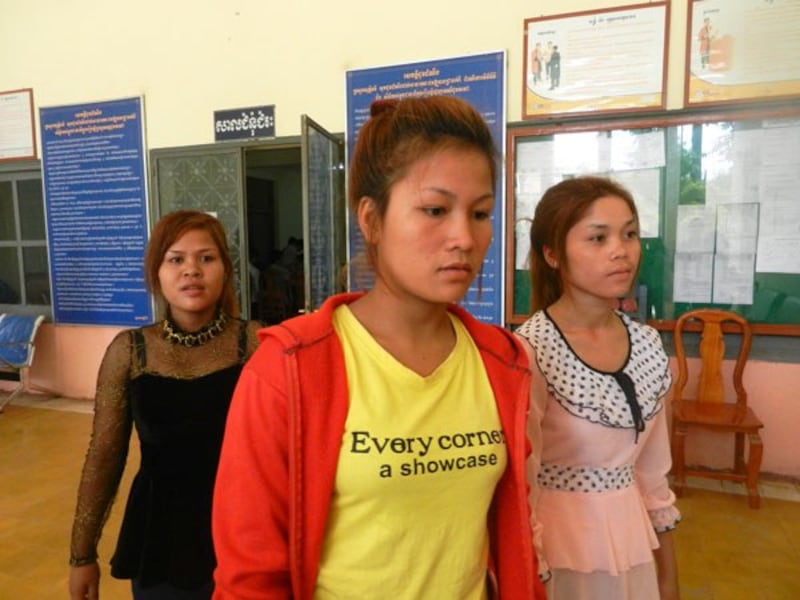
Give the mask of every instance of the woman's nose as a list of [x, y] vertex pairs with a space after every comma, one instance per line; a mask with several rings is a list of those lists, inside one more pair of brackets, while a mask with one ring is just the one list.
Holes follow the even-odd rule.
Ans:
[[468, 215], [461, 215], [454, 212], [450, 230], [450, 242], [453, 248], [464, 250], [469, 250], [474, 246], [475, 240], [475, 233], [473, 230], [473, 222]]
[[628, 252], [627, 246], [622, 238], [618, 238], [614, 237], [616, 238], [611, 238], [614, 240], [612, 250], [612, 259], [614, 260], [624, 258], [627, 256]]
[[192, 259], [188, 259], [184, 262], [184, 266], [183, 275], [186, 276], [190, 276], [198, 274], [200, 269], [199, 268], [198, 262]]

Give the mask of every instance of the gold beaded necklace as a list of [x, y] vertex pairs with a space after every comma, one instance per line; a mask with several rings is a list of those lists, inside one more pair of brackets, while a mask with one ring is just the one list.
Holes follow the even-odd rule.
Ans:
[[162, 323], [163, 334], [163, 338], [170, 343], [187, 347], [201, 346], [215, 337], [224, 330], [227, 318], [224, 312], [219, 312], [217, 317], [212, 321], [196, 332], [192, 333], [185, 332], [167, 317]]

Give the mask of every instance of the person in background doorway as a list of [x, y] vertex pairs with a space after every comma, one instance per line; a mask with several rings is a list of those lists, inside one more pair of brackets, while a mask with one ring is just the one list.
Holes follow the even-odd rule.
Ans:
[[546, 191], [536, 208], [531, 229], [530, 269], [534, 315], [515, 332], [526, 345], [534, 373], [528, 434], [532, 440], [542, 440], [529, 464], [535, 513], [542, 528], [543, 555], [552, 575], [546, 585], [549, 600], [676, 600], [679, 596], [671, 532], [681, 518], [666, 477], [671, 465], [664, 400], [672, 381], [667, 358], [657, 331], [611, 308], [611, 301], [628, 293], [635, 279], [641, 258], [638, 215], [631, 193], [617, 183], [602, 177], [580, 177], [560, 182]]
[[92, 435], [81, 478], [71, 541], [69, 590], [71, 600], [98, 599], [99, 590], [98, 541], [125, 467], [132, 427], [136, 427], [141, 449], [141, 464], [131, 488], [111, 568], [111, 576], [131, 580], [135, 600], [208, 600], [212, 595], [215, 560], [211, 536], [211, 500], [222, 437], [231, 396], [242, 366], [256, 348], [258, 323], [240, 320], [234, 285], [233, 266], [221, 223], [206, 213], [185, 210], [168, 214], [155, 225], [146, 251], [145, 270], [148, 286], [158, 300], [164, 319], [156, 324], [119, 333], [108, 347], [99, 370]]
[[358, 137], [351, 165], [349, 198], [376, 274], [375, 285], [367, 293], [334, 295], [317, 312], [297, 317], [262, 331], [260, 348], [246, 365], [236, 389], [225, 434], [214, 498], [213, 533], [219, 562], [215, 574], [215, 600], [292, 598], [296, 600], [346, 598], [543, 600], [530, 530], [525, 464], [529, 446], [525, 433], [530, 377], [527, 358], [518, 340], [504, 329], [480, 323], [457, 305], [479, 272], [492, 236], [491, 216], [495, 206], [496, 154], [491, 134], [482, 117], [466, 101], [446, 96], [375, 101]]

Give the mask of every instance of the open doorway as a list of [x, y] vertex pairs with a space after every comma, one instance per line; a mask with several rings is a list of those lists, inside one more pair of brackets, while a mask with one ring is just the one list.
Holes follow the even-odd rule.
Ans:
[[232, 257], [237, 289], [243, 316], [272, 324], [305, 311], [316, 310], [329, 295], [344, 290], [340, 275], [346, 260], [346, 212], [344, 200], [344, 146], [341, 136], [331, 134], [305, 115], [301, 115], [301, 136], [248, 141], [240, 144], [224, 143], [150, 150], [150, 208], [151, 226], [163, 214], [182, 208], [208, 211], [217, 216], [225, 228]]
[[299, 313], [305, 307], [304, 289], [302, 181], [301, 149], [299, 145], [283, 148], [246, 148], [245, 153], [246, 193], [245, 202], [248, 239], [248, 266], [250, 277], [250, 316], [267, 324], [274, 324]]

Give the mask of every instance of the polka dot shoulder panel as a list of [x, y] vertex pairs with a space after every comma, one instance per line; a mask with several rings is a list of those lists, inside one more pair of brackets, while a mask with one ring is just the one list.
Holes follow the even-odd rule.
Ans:
[[[555, 323], [544, 311], [539, 310], [515, 332], [528, 341], [536, 352], [537, 363], [547, 382], [548, 389], [558, 403], [574, 416], [609, 427], [634, 429], [636, 425], [624, 392], [614, 373], [603, 372], [591, 368], [576, 355]], [[634, 384], [636, 401], [645, 420], [651, 420], [663, 406], [661, 400], [669, 389], [672, 381], [668, 358], [663, 348], [658, 332], [653, 328], [634, 321], [624, 313], [617, 312], [628, 333], [630, 351], [627, 361], [621, 372], [627, 375]]]

